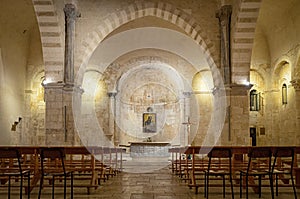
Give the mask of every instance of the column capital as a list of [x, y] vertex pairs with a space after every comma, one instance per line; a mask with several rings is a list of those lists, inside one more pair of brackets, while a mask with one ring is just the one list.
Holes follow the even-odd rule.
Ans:
[[68, 22], [71, 21], [75, 21], [77, 17], [80, 17], [80, 14], [77, 10], [75, 5], [70, 3], [69, 4], [65, 4], [65, 6], [63, 10], [64, 10], [65, 15]]
[[[232, 13], [232, 6], [230, 5], [225, 5], [221, 7], [220, 10], [219, 9], [216, 13], [216, 18], [220, 18], [218, 19], [222, 22], [229, 21], [229, 19]], [[224, 24], [222, 23], [222, 25], [226, 25]]]
[[183, 91], [183, 95], [187, 98], [192, 97], [190, 96], [194, 93], [191, 91]]
[[117, 95], [117, 91], [111, 91], [107, 93], [109, 97], [115, 97]]
[[291, 81], [290, 82], [296, 91], [300, 91], [300, 79], [294, 79]]
[[48, 89], [63, 89], [64, 87], [64, 83], [62, 82], [49, 82], [51, 83], [43, 84], [42, 82], [42, 86], [43, 86], [45, 90]]

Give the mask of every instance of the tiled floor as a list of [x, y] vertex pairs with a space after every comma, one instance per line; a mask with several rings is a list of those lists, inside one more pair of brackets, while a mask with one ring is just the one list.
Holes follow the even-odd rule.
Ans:
[[[195, 194], [193, 189], [189, 189], [184, 182], [172, 174], [168, 168], [164, 168], [150, 173], [120, 173], [104, 183], [97, 190], [93, 190], [89, 196], [85, 188], [80, 188], [75, 190], [74, 198], [77, 199], [189, 199], [204, 198], [202, 188], [199, 189], [199, 194]], [[280, 195], [275, 198], [284, 199], [294, 198], [292, 192], [292, 187], [280, 188]], [[222, 188], [211, 188], [209, 198], [216, 199], [222, 198]], [[263, 188], [262, 199], [269, 199], [271, 196], [268, 187]], [[50, 189], [43, 189], [43, 198], [51, 198]], [[56, 192], [55, 198], [63, 198], [62, 189], [57, 189]], [[37, 188], [35, 188], [31, 194], [31, 198], [37, 198]], [[238, 186], [234, 188], [236, 198], [239, 198], [239, 191]], [[7, 198], [7, 196], [2, 188], [0, 195], [0, 198]], [[260, 198], [250, 190], [250, 199], [255, 198]], [[13, 193], [12, 198], [20, 198], [17, 194], [17, 189]], [[226, 198], [231, 198], [230, 191], [228, 188]], [[22, 197], [26, 199], [26, 196]], [[300, 193], [300, 190], [297, 191]], [[300, 194], [297, 196], [300, 197]]]

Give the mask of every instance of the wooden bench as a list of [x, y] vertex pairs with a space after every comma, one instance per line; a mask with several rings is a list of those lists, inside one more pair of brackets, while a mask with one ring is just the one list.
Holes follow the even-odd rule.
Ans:
[[[188, 182], [187, 185], [191, 188], [195, 188], [195, 192], [198, 193], [198, 187], [204, 187], [204, 171], [207, 167], [207, 159], [206, 155], [212, 147], [208, 146], [191, 146], [189, 147], [174, 147], [169, 150], [172, 156], [171, 168], [173, 173], [177, 175]], [[232, 170], [233, 174], [234, 186], [239, 187], [239, 171], [247, 167], [247, 154], [251, 147], [252, 146], [228, 146], [232, 151], [233, 155]], [[294, 164], [295, 178], [297, 188], [300, 188], [300, 170], [298, 166], [300, 162], [300, 157], [297, 158], [297, 153], [299, 157], [300, 151], [300, 147], [295, 147], [295, 160]], [[283, 182], [278, 186], [291, 186], [291, 184], [286, 181], [282, 175], [280, 179]], [[250, 186], [256, 191], [257, 186], [253, 180]], [[186, 157], [191, 156], [191, 160], [187, 159], [182, 159], [182, 153]], [[209, 186], [222, 186], [221, 184], [215, 183]], [[275, 151], [276, 147], [274, 146], [270, 146], [271, 150]], [[267, 186], [266, 184], [261, 186]]]
[[[91, 147], [87, 148], [82, 146], [65, 146], [64, 149], [66, 156], [65, 163], [66, 169], [74, 173], [74, 180], [81, 183], [74, 183], [74, 187], [86, 188], [89, 195], [91, 188], [97, 189], [100, 185], [100, 180], [106, 181], [109, 175], [115, 175], [122, 171], [122, 154], [123, 150], [119, 148], [115, 148]], [[30, 188], [29, 192], [35, 187], [37, 187], [40, 179], [40, 161], [39, 152], [42, 147], [26, 146], [17, 147], [22, 155], [22, 168], [30, 170], [31, 177]], [[1, 147], [10, 148], [8, 147], [17, 148], [12, 146], [0, 146]], [[52, 182], [48, 181], [50, 182], [44, 186], [50, 186]], [[24, 185], [26, 193], [28, 188]], [[0, 164], [0, 169], [5, 166]], [[100, 160], [98, 156], [102, 156], [102, 160], [100, 157]], [[62, 186], [58, 184], [54, 186]], [[82, 182], [87, 181], [87, 184]]]

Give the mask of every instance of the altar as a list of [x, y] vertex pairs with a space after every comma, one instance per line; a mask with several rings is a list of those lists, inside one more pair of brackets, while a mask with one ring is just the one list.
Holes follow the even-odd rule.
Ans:
[[170, 148], [170, 143], [164, 142], [130, 142], [130, 156], [133, 157], [168, 157], [169, 155], [168, 149]]

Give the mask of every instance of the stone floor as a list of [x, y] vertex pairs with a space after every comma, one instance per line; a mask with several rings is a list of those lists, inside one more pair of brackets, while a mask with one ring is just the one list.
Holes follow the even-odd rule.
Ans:
[[[158, 170], [147, 173], [130, 173], [122, 172], [105, 182], [97, 190], [93, 190], [88, 196], [86, 188], [79, 188], [74, 191], [74, 198], [77, 199], [189, 199], [204, 198], [203, 193], [203, 188], [199, 188], [199, 194], [195, 194], [194, 190], [187, 187], [184, 181], [180, 180], [177, 176], [173, 175], [168, 168], [163, 168]], [[292, 187], [280, 188], [278, 199], [285, 199], [294, 198], [292, 192]], [[211, 188], [209, 198], [216, 199], [222, 198], [222, 188]], [[46, 199], [51, 198], [51, 188], [44, 188], [42, 198]], [[263, 188], [262, 199], [267, 199], [271, 198], [269, 190], [267, 187]], [[62, 189], [56, 189], [55, 199], [63, 198]], [[0, 189], [0, 198], [7, 198], [6, 190]], [[31, 194], [31, 198], [37, 198], [37, 188], [35, 188]], [[258, 198], [258, 195], [250, 191], [249, 199]], [[14, 190], [11, 198], [19, 198], [18, 193], [17, 195], [18, 190]], [[239, 191], [238, 186], [234, 188], [236, 198], [239, 198]], [[226, 198], [231, 198], [230, 191], [228, 188]], [[24, 194], [23, 198], [27, 198]], [[300, 197], [299, 193], [297, 197]], [[300, 193], [299, 188], [298, 191]]]
[[[169, 168], [169, 158], [132, 158], [127, 154], [124, 155], [123, 172], [116, 175], [105, 182], [102, 182], [100, 187], [95, 190], [93, 189], [90, 194], [87, 194], [87, 188], [78, 188], [74, 190], [74, 199], [189, 199], [204, 198], [203, 192], [203, 188], [199, 188], [199, 193], [195, 194], [195, 189], [189, 189], [186, 183], [177, 176], [173, 174]], [[279, 196], [275, 199], [288, 199], [293, 198], [292, 187], [281, 187], [279, 190]], [[216, 188], [210, 188], [209, 198], [214, 199], [223, 198], [221, 186]], [[271, 198], [270, 192], [268, 187], [262, 187], [262, 199], [267, 199]], [[42, 192], [42, 199], [46, 199], [51, 198], [51, 188], [44, 188]], [[63, 198], [63, 188], [55, 188], [55, 198], [59, 199]], [[38, 189], [36, 186], [31, 193], [31, 198], [35, 199], [38, 198]], [[7, 190], [2, 188], [0, 190], [0, 199], [7, 198]], [[20, 198], [18, 193], [18, 189], [14, 189], [11, 194], [11, 198], [14, 199]], [[250, 188], [249, 190], [249, 198], [260, 198]], [[234, 190], [235, 194], [235, 198], [239, 198], [239, 187], [235, 187]], [[230, 188], [226, 188], [226, 198], [231, 198]], [[300, 189], [298, 189], [298, 198], [300, 198]], [[73, 183], [82, 183], [81, 181], [76, 181]], [[23, 198], [28, 198], [25, 194]], [[243, 196], [245, 199], [245, 190]], [[211, 183], [215, 183], [212, 180]]]

